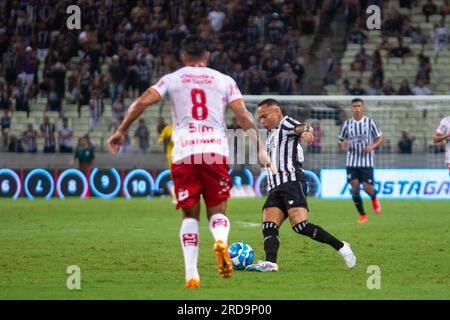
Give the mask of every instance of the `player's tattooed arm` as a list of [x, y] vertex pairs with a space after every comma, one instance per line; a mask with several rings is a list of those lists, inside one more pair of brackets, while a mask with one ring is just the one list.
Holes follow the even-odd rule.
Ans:
[[314, 137], [313, 132], [314, 132], [313, 128], [310, 124], [306, 123], [301, 123], [297, 125], [296, 125], [294, 129], [294, 132], [298, 135], [306, 142], [309, 144], [310, 144], [314, 141]]

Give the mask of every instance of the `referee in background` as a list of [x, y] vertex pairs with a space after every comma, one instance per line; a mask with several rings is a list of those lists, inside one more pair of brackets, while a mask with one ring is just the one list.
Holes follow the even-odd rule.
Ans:
[[345, 121], [340, 130], [338, 138], [340, 147], [343, 151], [347, 150], [346, 167], [348, 181], [352, 187], [352, 197], [359, 214], [358, 224], [367, 222], [367, 218], [360, 193], [360, 183], [362, 182], [365, 192], [371, 197], [373, 209], [376, 214], [381, 213], [381, 207], [373, 186], [374, 178], [374, 149], [381, 145], [383, 141], [383, 136], [379, 125], [374, 119], [364, 116], [365, 105], [363, 100], [359, 98], [355, 98], [351, 102], [353, 117]]

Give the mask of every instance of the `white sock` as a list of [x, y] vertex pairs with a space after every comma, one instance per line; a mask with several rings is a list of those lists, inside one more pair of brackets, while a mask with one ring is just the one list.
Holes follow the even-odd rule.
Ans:
[[228, 237], [230, 229], [230, 222], [228, 218], [224, 214], [220, 213], [216, 214], [215, 214], [210, 218], [209, 223], [209, 227], [212, 234], [215, 240], [216, 241], [220, 240], [226, 244], [227, 244], [228, 240]]
[[198, 255], [199, 235], [199, 224], [198, 220], [191, 218], [185, 218], [182, 223], [180, 231], [180, 240], [183, 251], [185, 266], [186, 277], [186, 281], [192, 278], [200, 279], [197, 268]]

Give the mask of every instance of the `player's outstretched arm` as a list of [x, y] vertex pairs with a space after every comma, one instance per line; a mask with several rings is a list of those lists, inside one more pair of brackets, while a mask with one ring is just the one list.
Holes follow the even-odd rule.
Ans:
[[228, 106], [232, 111], [235, 115], [241, 128], [243, 128], [249, 136], [252, 142], [256, 143], [258, 147], [258, 155], [261, 165], [268, 167], [270, 171], [275, 174], [277, 170], [276, 169], [271, 162], [271, 160], [266, 151], [265, 147], [262, 143], [262, 140], [259, 134], [259, 132], [252, 115], [245, 106], [243, 99], [239, 99], [230, 103]]
[[433, 139], [434, 143], [439, 143], [446, 140], [446, 139], [450, 138], [450, 131], [448, 134], [444, 134], [436, 132], [434, 136], [433, 135]]
[[110, 153], [115, 154], [119, 151], [120, 146], [123, 144], [124, 140], [125, 134], [133, 122], [142, 115], [142, 114], [147, 107], [159, 101], [160, 97], [158, 93], [153, 89], [148, 89], [150, 90], [145, 91], [142, 95], [131, 104], [128, 110], [124, 119], [114, 134], [108, 139], [107, 143]]

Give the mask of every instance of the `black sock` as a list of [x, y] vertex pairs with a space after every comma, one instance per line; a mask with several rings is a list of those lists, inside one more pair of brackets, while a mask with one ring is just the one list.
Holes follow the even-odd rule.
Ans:
[[353, 195], [352, 197], [356, 207], [360, 215], [365, 215], [365, 213], [361, 196], [358, 194], [357, 196]]
[[299, 223], [292, 228], [295, 232], [300, 234], [305, 235], [319, 242], [328, 244], [337, 250], [341, 249], [344, 244], [322, 228], [320, 226], [308, 223], [308, 221], [306, 220]]
[[262, 230], [264, 238], [264, 248], [266, 255], [266, 261], [268, 261], [276, 263], [277, 257], [277, 253], [280, 245], [279, 236], [279, 227], [275, 222], [265, 221], [262, 226], [263, 230]]
[[377, 194], [375, 190], [374, 189], [373, 195], [369, 195], [371, 198], [373, 200], [377, 199]]

